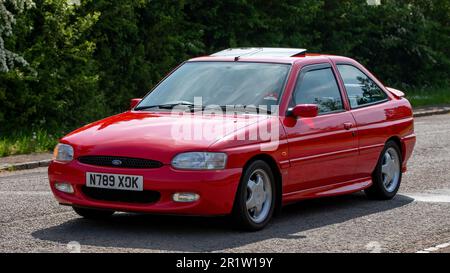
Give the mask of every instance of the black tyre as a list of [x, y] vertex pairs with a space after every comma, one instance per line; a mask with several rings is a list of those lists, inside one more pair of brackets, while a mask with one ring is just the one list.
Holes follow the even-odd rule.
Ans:
[[381, 154], [377, 165], [372, 175], [373, 185], [365, 190], [365, 192], [368, 197], [372, 199], [383, 200], [388, 200], [393, 198], [397, 193], [401, 183], [402, 175], [402, 156], [400, 148], [397, 143], [393, 141], [386, 142], [386, 144]]
[[273, 215], [276, 202], [276, 188], [274, 176], [270, 167], [265, 161], [259, 160], [253, 162], [244, 170], [236, 196], [232, 215], [235, 223], [240, 229], [251, 231], [256, 231], [265, 227], [269, 222]]
[[105, 219], [109, 217], [114, 214], [114, 211], [105, 210], [89, 209], [85, 208], [73, 207], [73, 210], [79, 215], [87, 219]]

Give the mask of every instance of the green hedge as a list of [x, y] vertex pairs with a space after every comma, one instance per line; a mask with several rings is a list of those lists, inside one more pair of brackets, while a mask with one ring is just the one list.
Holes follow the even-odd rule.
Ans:
[[5, 37], [5, 47], [24, 57], [30, 65], [26, 67], [17, 67], [7, 72], [0, 72], [0, 135], [23, 130], [42, 128], [60, 133], [91, 121], [126, 109], [130, 98], [142, 96], [170, 70], [185, 59], [214, 52], [228, 47], [247, 46], [306, 47], [311, 52], [319, 52], [351, 56], [366, 65], [383, 81], [398, 88], [409, 89], [448, 85], [450, 70], [450, 0], [384, 0], [380, 6], [368, 6], [365, 0], [284, 0], [172, 1], [159, 0], [81, 1], [82, 5], [73, 5], [64, 0], [35, 0], [35, 7], [19, 14], [11, 36]]

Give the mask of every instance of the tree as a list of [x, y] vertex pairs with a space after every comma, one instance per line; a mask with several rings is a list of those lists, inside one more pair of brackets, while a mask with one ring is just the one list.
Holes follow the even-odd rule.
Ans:
[[18, 16], [14, 35], [8, 38], [12, 49], [21, 54], [29, 63], [30, 71], [11, 70], [0, 74], [0, 129], [7, 131], [13, 131], [30, 130], [34, 127], [43, 127], [59, 131], [91, 121], [105, 115], [103, 94], [98, 91], [98, 71], [97, 64], [92, 56], [95, 49], [95, 43], [86, 38], [88, 33], [99, 17], [99, 13], [88, 13], [81, 16], [79, 12], [82, 6], [74, 5], [65, 0], [35, 0], [35, 7]]
[[239, 0], [220, 1], [200, 0], [117, 0], [0, 0], [0, 130], [21, 130], [31, 127], [44, 127], [51, 130], [70, 129], [94, 120], [126, 109], [130, 98], [142, 96], [173, 68], [188, 58], [208, 54], [230, 47], [261, 46], [306, 48], [311, 52], [328, 53], [352, 57], [366, 65], [386, 83], [400, 86], [449, 85], [450, 71], [450, 0], [382, 0], [380, 5], [369, 5], [367, 0]]
[[203, 53], [202, 44], [198, 42], [201, 33], [186, 20], [183, 10], [185, 5], [183, 1], [167, 1], [163, 0], [145, 1], [126, 0], [120, 1], [96, 0], [86, 6], [85, 11], [101, 13], [99, 21], [94, 27], [89, 38], [97, 42], [94, 57], [100, 67], [100, 88], [107, 98], [110, 114], [126, 109], [130, 98], [143, 96], [167, 73], [178, 64], [191, 56]]
[[25, 59], [18, 54], [11, 51], [6, 48], [4, 38], [12, 35], [13, 29], [13, 25], [15, 24], [16, 20], [14, 13], [20, 13], [27, 9], [32, 7], [34, 4], [32, 0], [0, 0], [0, 72], [6, 72], [13, 68], [15, 64], [28, 65]]

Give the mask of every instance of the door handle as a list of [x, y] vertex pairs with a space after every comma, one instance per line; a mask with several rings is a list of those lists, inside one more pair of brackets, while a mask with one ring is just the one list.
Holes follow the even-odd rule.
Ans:
[[353, 128], [353, 123], [347, 122], [349, 123], [344, 123], [344, 128], [347, 130], [351, 130], [349, 129]]

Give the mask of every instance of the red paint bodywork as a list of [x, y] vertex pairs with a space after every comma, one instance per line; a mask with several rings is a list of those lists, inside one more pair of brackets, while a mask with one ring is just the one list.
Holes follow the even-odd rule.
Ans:
[[303, 104], [301, 105], [297, 105], [293, 107], [292, 111], [292, 115], [295, 117], [301, 117], [308, 118], [312, 118], [317, 116], [319, 112], [318, 106], [314, 104]]
[[[272, 163], [279, 185], [283, 204], [303, 199], [344, 194], [359, 191], [372, 185], [371, 176], [384, 145], [388, 140], [393, 139], [402, 146], [402, 169], [406, 172], [406, 164], [412, 153], [415, 143], [414, 125], [411, 104], [398, 93], [392, 93], [368, 71], [354, 60], [343, 57], [319, 55], [306, 55], [301, 57], [279, 58], [240, 58], [239, 61], [289, 63], [291, 68], [280, 102], [280, 116], [230, 115], [220, 119], [221, 124], [234, 127], [233, 132], [220, 134], [213, 140], [183, 140], [171, 138], [171, 126], [181, 119], [166, 112], [136, 111], [131, 110], [87, 125], [62, 138], [60, 142], [72, 145], [74, 149], [74, 160], [68, 163], [52, 162], [49, 168], [49, 180], [54, 195], [61, 204], [126, 211], [175, 214], [202, 215], [222, 215], [231, 213], [237, 189], [243, 169], [253, 158], [261, 158]], [[342, 112], [308, 118], [297, 118], [286, 115], [298, 74], [305, 65], [330, 63], [338, 81], [345, 108]], [[80, 189], [85, 183], [86, 171], [122, 174], [139, 175], [144, 176], [144, 189], [158, 191], [161, 195], [160, 200], [152, 204], [139, 204], [99, 201], [88, 198]], [[336, 67], [338, 63], [352, 64], [360, 69], [375, 81], [389, 96], [386, 102], [351, 110], [345, 90]], [[225, 170], [203, 171], [176, 170], [171, 165], [171, 161], [176, 154], [191, 151], [224, 152], [229, 156]], [[75, 159], [85, 155], [104, 155], [156, 159], [163, 163], [164, 167], [153, 169], [132, 169], [101, 167], [82, 164]], [[276, 122], [280, 122], [278, 148], [272, 151], [262, 151], [261, 147], [268, 143], [262, 139], [236, 141], [236, 135], [248, 133], [262, 126], [271, 126]], [[174, 192], [194, 192], [200, 194], [200, 199], [193, 203], [174, 203], [171, 198]], [[213, 116], [203, 116], [194, 119], [183, 117], [185, 121], [201, 127], [213, 126], [220, 121]], [[75, 194], [68, 194], [57, 191], [53, 185], [57, 182], [70, 182], [75, 188]], [[210, 57], [200, 57], [189, 61], [235, 61], [234, 58]]]
[[133, 98], [135, 99], [131, 99], [130, 104], [130, 108], [129, 108], [130, 110], [134, 108], [136, 105], [140, 103], [142, 99], [140, 98]]

